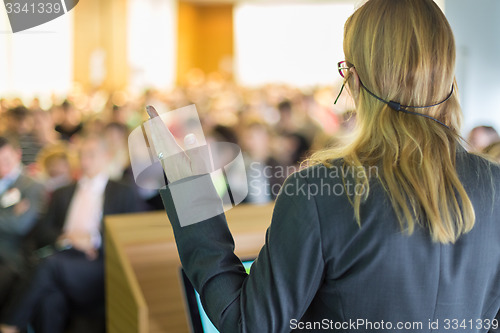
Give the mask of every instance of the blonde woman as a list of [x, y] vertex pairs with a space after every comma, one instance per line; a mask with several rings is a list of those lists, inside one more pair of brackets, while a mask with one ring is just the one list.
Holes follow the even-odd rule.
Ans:
[[354, 139], [345, 146], [317, 153], [310, 161], [312, 165], [288, 178], [277, 200], [272, 221], [266, 236], [266, 242], [248, 276], [233, 251], [234, 245], [223, 214], [187, 225], [178, 218], [186, 214], [172, 198], [176, 187], [183, 187], [188, 195], [182, 203], [192, 216], [202, 216], [210, 210], [217, 211], [215, 196], [199, 189], [212, 186], [205, 176], [194, 176], [199, 161], [188, 150], [186, 155], [173, 145], [166, 130], [159, 125], [153, 128], [154, 149], [162, 156], [165, 149], [177, 149], [181, 157], [165, 163], [165, 170], [171, 184], [161, 192], [175, 235], [181, 260], [188, 277], [198, 291], [210, 319], [221, 332], [280, 332], [301, 331], [384, 332], [480, 332], [495, 331], [498, 327], [496, 316], [500, 307], [500, 171], [498, 166], [468, 152], [461, 146], [459, 134], [461, 115], [454, 75], [455, 49], [453, 34], [444, 15], [432, 0], [369, 0], [352, 15], [345, 24], [344, 46], [345, 60], [338, 65], [356, 103], [357, 126]]

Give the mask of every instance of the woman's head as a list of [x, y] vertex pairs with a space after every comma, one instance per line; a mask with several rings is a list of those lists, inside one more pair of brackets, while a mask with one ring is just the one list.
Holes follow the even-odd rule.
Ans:
[[[352, 15], [345, 24], [344, 41], [345, 61], [350, 63], [346, 78], [356, 104], [356, 126], [353, 140], [346, 145], [317, 153], [310, 158], [314, 162], [329, 165], [332, 159], [342, 159], [346, 164], [356, 166], [378, 166], [380, 180], [386, 191], [403, 230], [411, 234], [417, 224], [427, 227], [434, 241], [445, 243], [454, 242], [463, 234], [471, 230], [475, 220], [474, 210], [456, 171], [456, 151], [458, 143], [461, 114], [454, 77], [455, 57], [455, 47], [453, 34], [445, 17], [433, 0], [369, 0]], [[360, 213], [361, 202], [369, 195], [370, 181], [367, 174], [356, 175], [356, 182], [365, 187], [364, 195], [355, 195], [353, 202], [356, 220], [361, 224]], [[404, 107], [406, 111], [417, 113], [423, 116], [395, 110], [388, 105], [389, 101], [412, 106], [436, 106], [421, 108]]]
[[[354, 66], [349, 84], [357, 102], [358, 120], [366, 133], [369, 126], [406, 128], [412, 124], [423, 126], [432, 122], [427, 119], [397, 112], [367, 93], [357, 82], [356, 73], [363, 85], [378, 96], [387, 101], [396, 101], [403, 105], [422, 106], [433, 105], [443, 100], [449, 95], [454, 83], [455, 45], [452, 31], [444, 15], [433, 0], [369, 0], [348, 19], [345, 25], [344, 42], [345, 59]], [[461, 115], [456, 90], [448, 101], [436, 107], [409, 110], [429, 115], [439, 120], [458, 132]]]

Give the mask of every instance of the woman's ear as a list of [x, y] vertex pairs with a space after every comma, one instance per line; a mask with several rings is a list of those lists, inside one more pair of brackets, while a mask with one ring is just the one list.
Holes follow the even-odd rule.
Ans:
[[351, 67], [349, 70], [350, 74], [349, 83], [349, 88], [353, 97], [354, 101], [357, 101], [359, 95], [360, 87], [360, 81], [359, 76], [355, 67]]

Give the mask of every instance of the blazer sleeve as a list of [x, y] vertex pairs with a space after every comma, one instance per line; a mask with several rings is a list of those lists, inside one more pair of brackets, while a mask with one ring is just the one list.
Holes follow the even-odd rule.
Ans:
[[[288, 178], [284, 184], [277, 199], [271, 224], [267, 231], [265, 243], [252, 267], [248, 276], [239, 260], [234, 253], [234, 242], [226, 222], [225, 215], [221, 214], [202, 222], [181, 227], [178, 219], [169, 188], [160, 190], [168, 216], [172, 224], [182, 265], [194, 287], [199, 292], [204, 307], [210, 319], [221, 332], [291, 332], [291, 319], [300, 320], [309, 306], [322, 282], [324, 274], [324, 263], [318, 213], [314, 198], [308, 195], [307, 177], [297, 173]], [[196, 203], [210, 202], [214, 198], [197, 198], [198, 191], [191, 191], [191, 197], [186, 199]], [[208, 175], [205, 175], [207, 186], [212, 186]], [[211, 195], [217, 195], [214, 189]]]

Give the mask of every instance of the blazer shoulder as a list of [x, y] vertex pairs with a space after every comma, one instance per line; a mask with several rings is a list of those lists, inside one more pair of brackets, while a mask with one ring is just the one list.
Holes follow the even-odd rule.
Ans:
[[477, 181], [481, 181], [488, 180], [500, 187], [500, 164], [479, 155], [473, 153], [465, 152], [458, 155], [457, 158], [457, 168], [460, 175], [465, 179]]

